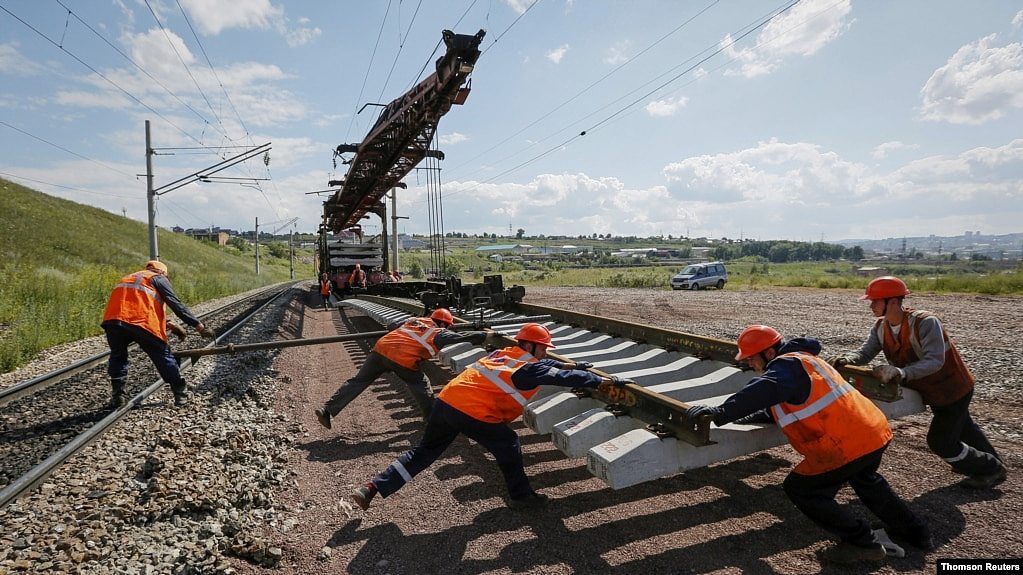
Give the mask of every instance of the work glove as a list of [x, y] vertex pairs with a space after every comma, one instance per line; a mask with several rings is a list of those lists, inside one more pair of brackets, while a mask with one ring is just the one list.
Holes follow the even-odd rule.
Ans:
[[684, 419], [688, 424], [693, 425], [699, 424], [700, 420], [708, 416], [712, 417], [716, 417], [724, 411], [720, 407], [716, 407], [701, 405], [693, 405], [687, 409], [684, 415]]
[[210, 328], [201, 323], [194, 329], [201, 335], [205, 338], [210, 339], [215, 339], [216, 335], [214, 331]]
[[585, 361], [575, 361], [573, 369], [580, 370], [587, 370], [593, 367], [593, 363]]
[[903, 382], [905, 378], [904, 373], [900, 368], [887, 364], [875, 366], [872, 370], [872, 374], [883, 383], [888, 384], [892, 383], [899, 384]]
[[637, 383], [632, 379], [622, 378], [618, 376], [613, 375], [609, 376], [612, 385], [616, 387], [623, 387], [629, 384], [633, 384]]
[[167, 330], [169, 331], [178, 337], [179, 341], [184, 341], [187, 337], [187, 332], [180, 326], [172, 322], [168, 321], [166, 324]]
[[837, 369], [849, 364], [850, 362], [848, 357], [844, 356], [833, 356], [824, 360]]
[[741, 424], [749, 424], [772, 423], [774, 421], [772, 417], [766, 409], [761, 409], [734, 421], [734, 423]]

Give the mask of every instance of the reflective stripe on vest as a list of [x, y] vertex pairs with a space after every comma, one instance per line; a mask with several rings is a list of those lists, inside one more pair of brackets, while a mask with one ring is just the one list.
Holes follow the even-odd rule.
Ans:
[[479, 373], [522, 406], [526, 405], [528, 401], [518, 390], [504, 381], [501, 377], [502, 371], [509, 374], [530, 361], [526, 360], [508, 358], [507, 363], [494, 369], [488, 368], [477, 361], [471, 366]]
[[783, 411], [779, 405], [775, 405], [771, 408], [779, 427], [783, 428], [799, 420], [809, 418], [827, 407], [843, 396], [856, 389], [844, 381], [835, 381], [827, 369], [819, 369], [824, 362], [815, 356], [811, 356], [808, 360], [818, 368], [818, 372], [830, 388], [829, 392], [823, 395], [810, 404], [795, 411], [787, 413]]
[[437, 327], [428, 328], [422, 335], [403, 325], [398, 330], [406, 334], [417, 342], [430, 353], [431, 356], [438, 354], [438, 349], [432, 342], [431, 336], [442, 330]]
[[155, 300], [155, 305], [163, 305], [163, 300], [158, 291], [142, 283], [144, 279], [143, 272], [138, 272], [132, 276], [135, 281], [128, 283], [124, 283], [124, 282], [116, 284], [115, 289], [117, 288], [132, 289], [142, 291]]

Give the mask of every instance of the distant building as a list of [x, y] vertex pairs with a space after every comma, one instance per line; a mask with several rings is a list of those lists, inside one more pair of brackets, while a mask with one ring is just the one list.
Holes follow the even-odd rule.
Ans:
[[211, 231], [203, 229], [204, 230], [188, 230], [186, 234], [196, 240], [201, 241], [206, 241], [215, 243], [221, 246], [226, 246], [231, 236], [225, 231]]
[[496, 253], [517, 254], [522, 254], [535, 252], [536, 248], [533, 246], [525, 244], [504, 244], [502, 245], [489, 245], [477, 247], [475, 251], [482, 255], [487, 255]]

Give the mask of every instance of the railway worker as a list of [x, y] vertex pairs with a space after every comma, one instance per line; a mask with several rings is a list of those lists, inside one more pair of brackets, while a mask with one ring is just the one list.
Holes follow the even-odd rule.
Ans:
[[108, 368], [112, 389], [111, 408], [122, 407], [126, 402], [125, 389], [129, 362], [128, 347], [133, 341], [150, 357], [164, 381], [171, 386], [176, 407], [188, 404], [187, 387], [166, 338], [167, 324], [164, 305], [168, 306], [185, 323], [207, 338], [215, 338], [214, 332], [205, 326], [178, 298], [174, 292], [169, 279], [167, 266], [160, 261], [152, 260], [146, 263], [145, 269], [122, 277], [111, 293], [104, 314], [102, 324], [110, 350]]
[[326, 272], [322, 272], [319, 282], [319, 292], [323, 300], [324, 309], [330, 309], [331, 283]]
[[468, 367], [445, 386], [439, 394], [421, 440], [413, 449], [401, 455], [387, 468], [351, 494], [355, 502], [364, 510], [368, 509], [371, 499], [379, 492], [384, 498], [394, 493], [438, 459], [459, 434], [463, 434], [489, 451], [495, 458], [505, 480], [509, 496], [508, 506], [517, 509], [544, 507], [549, 497], [533, 490], [524, 469], [519, 436], [507, 425], [522, 414], [524, 406], [537, 391], [540, 385], [555, 385], [567, 387], [594, 388], [600, 385], [624, 385], [632, 382], [614, 377], [603, 377], [585, 370], [593, 366], [587, 362], [562, 363], [545, 357], [548, 349], [554, 347], [549, 331], [539, 324], [530, 323], [523, 326], [515, 337], [516, 345], [496, 350]]
[[355, 264], [353, 269], [348, 278], [348, 283], [351, 288], [359, 287], [360, 288], [366, 288], [366, 274], [362, 269], [360, 264]]
[[483, 331], [473, 331], [460, 333], [447, 329], [455, 322], [452, 314], [446, 308], [437, 308], [428, 317], [410, 318], [402, 322], [395, 322], [388, 326], [389, 332], [378, 340], [355, 376], [345, 382], [322, 407], [314, 411], [319, 423], [328, 429], [332, 427], [331, 419], [336, 416], [377, 378], [386, 373], [393, 372], [407, 385], [425, 421], [429, 417], [435, 397], [431, 384], [421, 369], [422, 362], [436, 355], [442, 347], [463, 342], [481, 345], [489, 332]]
[[904, 282], [896, 277], [885, 276], [871, 280], [860, 300], [869, 300], [871, 311], [877, 319], [866, 340], [856, 352], [832, 360], [836, 367], [847, 364], [863, 365], [868, 363], [882, 351], [888, 363], [874, 367], [874, 375], [886, 383], [897, 383], [919, 392], [933, 414], [927, 437], [928, 448], [951, 466], [953, 471], [967, 476], [959, 485], [972, 489], [989, 489], [1003, 482], [1007, 475], [1007, 470], [994, 448], [970, 415], [969, 408], [976, 380], [965, 364], [938, 317], [927, 311], [903, 307], [904, 297], [911, 293]]
[[886, 554], [867, 521], [855, 516], [835, 501], [836, 493], [848, 483], [865, 506], [884, 522], [888, 533], [918, 548], [929, 549], [933, 547], [928, 527], [892, 489], [878, 470], [883, 455], [893, 436], [885, 415], [868, 399], [859, 393], [830, 365], [818, 357], [821, 347], [817, 339], [800, 337], [784, 341], [778, 330], [762, 325], [750, 325], [739, 335], [737, 360], [745, 360], [759, 375], [718, 407], [694, 405], [684, 414], [691, 423], [709, 415], [718, 426], [737, 421], [744, 423], [773, 421], [780, 426], [793, 448], [805, 457], [783, 481], [783, 489], [794, 505], [816, 524], [839, 538], [840, 542], [822, 552], [822, 560], [838, 563], [853, 563], [883, 560]]

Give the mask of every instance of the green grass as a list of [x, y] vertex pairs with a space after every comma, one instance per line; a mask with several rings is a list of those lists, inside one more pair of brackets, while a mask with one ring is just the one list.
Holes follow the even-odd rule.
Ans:
[[[7, 372], [25, 363], [45, 348], [102, 333], [99, 325], [110, 290], [121, 276], [141, 269], [149, 257], [148, 231], [146, 224], [97, 209], [37, 192], [0, 178], [0, 371]], [[168, 265], [175, 292], [187, 306], [285, 280], [289, 278], [289, 261], [270, 258], [261, 250], [261, 275], [254, 275], [254, 252], [242, 254], [235, 249], [201, 242], [164, 230], [158, 230], [158, 243], [162, 261]], [[307, 252], [301, 265], [296, 261], [296, 277], [314, 276], [311, 257]]]

